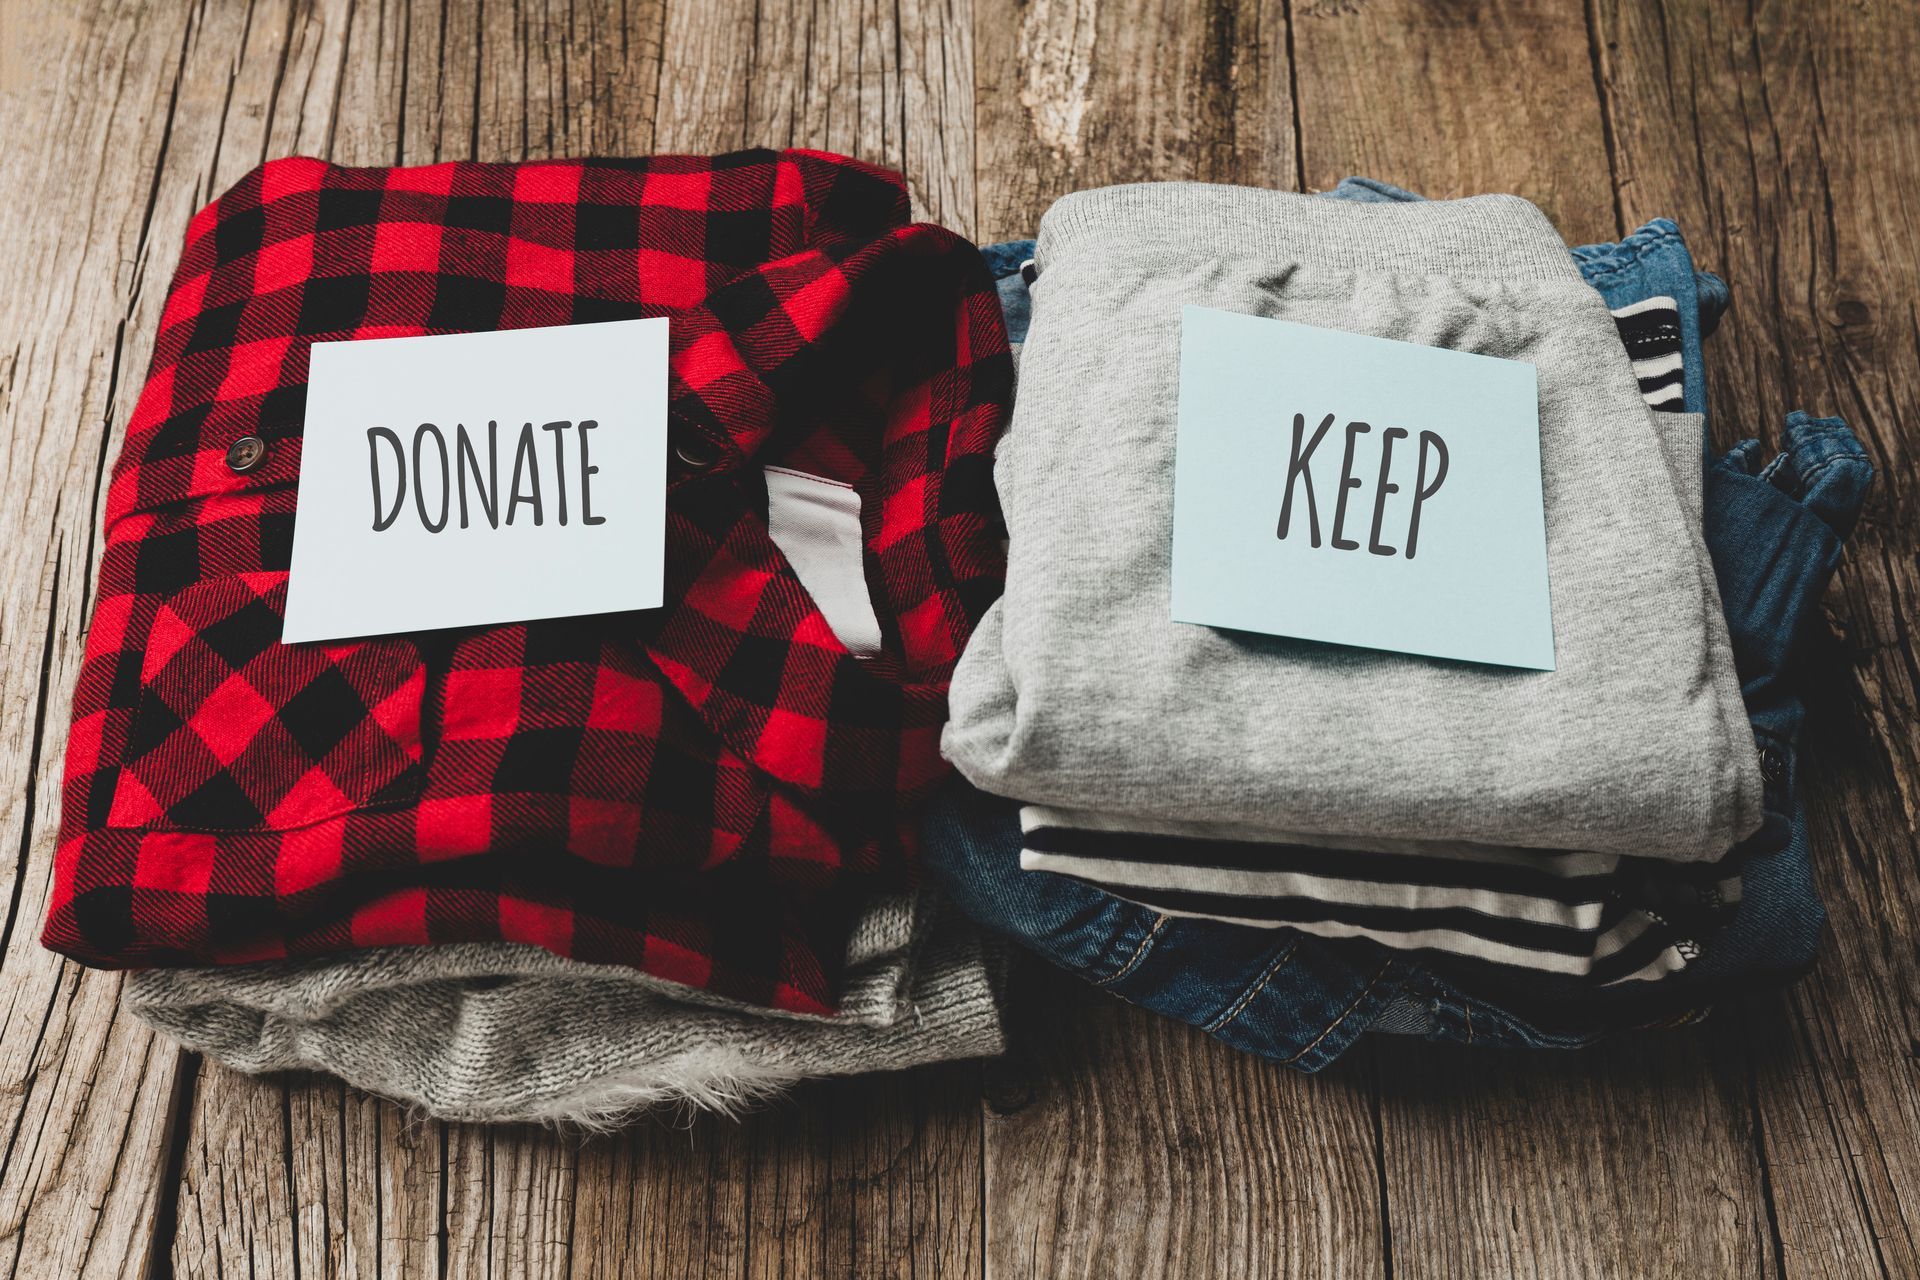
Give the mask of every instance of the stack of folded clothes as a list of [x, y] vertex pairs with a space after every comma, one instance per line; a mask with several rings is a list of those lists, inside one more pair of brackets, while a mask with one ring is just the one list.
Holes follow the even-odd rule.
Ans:
[[[1065, 197], [1029, 241], [977, 249], [944, 229], [910, 223], [901, 179], [839, 156], [758, 150], [718, 157], [353, 170], [298, 158], [265, 164], [194, 218], [108, 499], [100, 588], [77, 691], [47, 945], [88, 964], [129, 969], [127, 1007], [185, 1044], [244, 1071], [316, 1068], [447, 1118], [602, 1123], [662, 1101], [731, 1110], [791, 1082], [999, 1052], [998, 957], [981, 924], [1116, 993], [1281, 1063], [1316, 1070], [1369, 1030], [1544, 1048], [1690, 1016], [1731, 992], [1787, 980], [1810, 963], [1821, 925], [1794, 768], [1807, 635], [1873, 471], [1842, 422], [1791, 416], [1784, 455], [1705, 450], [1702, 344], [1728, 299], [1664, 220], [1616, 244], [1568, 249], [1538, 210], [1511, 195], [1438, 202], [1358, 179], [1321, 198], [1187, 183], [1120, 187]], [[1520, 671], [1219, 630], [1171, 621], [1170, 536], [1181, 307], [1192, 304], [1530, 362], [1536, 369], [1556, 670]], [[665, 607], [304, 646], [280, 641], [312, 342], [666, 317], [671, 321]]]
[[[1382, 183], [1351, 178], [1324, 198], [1180, 183], [1121, 187], [1067, 196], [1043, 218], [1039, 239], [988, 248], [1021, 359], [1019, 401], [995, 467], [1011, 541], [1006, 595], [985, 616], [957, 671], [945, 751], [976, 788], [951, 788], [928, 825], [929, 859], [969, 912], [1097, 984], [1281, 1063], [1316, 1070], [1368, 1029], [1490, 1043], [1569, 1047], [1626, 1027], [1683, 1019], [1730, 992], [1789, 979], [1810, 964], [1820, 925], [1793, 771], [1803, 644], [1873, 470], [1842, 422], [1790, 417], [1787, 452], [1764, 466], [1755, 440], [1705, 463], [1703, 339], [1727, 304], [1725, 285], [1695, 268], [1676, 226], [1656, 220], [1619, 244], [1568, 249], [1536, 209], [1510, 196], [1430, 203]], [[1180, 313], [1187, 303], [1529, 361], [1539, 370], [1541, 447], [1557, 670], [1520, 672], [1198, 628], [1171, 621], [1168, 606]]]
[[[1004, 572], [989, 460], [1010, 401], [1012, 367], [994, 286], [973, 246], [943, 229], [910, 223], [901, 179], [835, 155], [759, 151], [718, 157], [354, 170], [299, 158], [266, 163], [194, 218], [108, 499], [100, 589], [75, 700], [48, 945], [89, 964], [138, 969], [126, 992], [132, 1010], [194, 1047], [247, 1070], [314, 1066], [449, 1117], [603, 1120], [635, 1104], [672, 1099], [726, 1106], [795, 1079], [997, 1052], [1002, 1042], [990, 958], [974, 930], [914, 878], [921, 804], [946, 772], [937, 749], [951, 670]], [[280, 643], [311, 343], [315, 342], [668, 316], [671, 320], [665, 608], [307, 646]]]

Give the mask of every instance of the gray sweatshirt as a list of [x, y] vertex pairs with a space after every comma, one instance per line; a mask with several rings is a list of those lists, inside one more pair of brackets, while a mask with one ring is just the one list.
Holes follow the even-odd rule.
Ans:
[[[1705, 547], [1667, 468], [1630, 364], [1602, 298], [1582, 281], [1557, 233], [1533, 205], [1510, 195], [1414, 204], [1354, 205], [1274, 192], [1193, 184], [1148, 184], [1077, 193], [1058, 202], [1043, 219], [1018, 402], [995, 468], [1011, 542], [1006, 593], [978, 629], [955, 674], [945, 752], [976, 786], [1047, 806], [1380, 841], [1414, 838], [1702, 859], [1718, 857], [1759, 824], [1761, 782]], [[1527, 361], [1539, 369], [1541, 455], [1557, 670], [1531, 673], [1174, 624], [1168, 608], [1172, 488], [1181, 307], [1188, 303]]]

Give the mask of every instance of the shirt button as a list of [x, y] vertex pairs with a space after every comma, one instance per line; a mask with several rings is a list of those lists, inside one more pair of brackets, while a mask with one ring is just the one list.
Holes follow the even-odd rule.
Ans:
[[235, 440], [230, 446], [226, 454], [226, 464], [236, 474], [246, 474], [256, 469], [265, 458], [267, 450], [265, 442], [260, 437], [249, 435]]
[[1776, 748], [1769, 746], [1761, 749], [1759, 759], [1761, 771], [1765, 781], [1771, 784], [1778, 784], [1786, 780], [1787, 766], [1784, 755]]
[[688, 467], [698, 470], [712, 466], [718, 459], [718, 452], [704, 441], [683, 438], [675, 442], [673, 451], [677, 459]]

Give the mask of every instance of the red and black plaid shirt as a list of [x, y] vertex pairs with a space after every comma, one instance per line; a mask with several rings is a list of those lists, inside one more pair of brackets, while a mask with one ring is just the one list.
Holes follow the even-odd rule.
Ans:
[[[836, 155], [757, 151], [714, 157], [351, 170], [304, 158], [268, 162], [195, 217], [161, 320], [151, 371], [111, 482], [100, 588], [76, 694], [48, 946], [93, 965], [236, 963], [381, 945], [510, 939], [788, 1010], [831, 1011], [852, 898], [908, 874], [913, 806], [942, 772], [937, 745], [950, 669], [1003, 575], [989, 458], [1011, 396], [1011, 362], [995, 291], [973, 246], [941, 228], [911, 224], [901, 179]], [[309, 345], [314, 341], [671, 317], [671, 463], [664, 609], [313, 645], [279, 643], [299, 467]], [[865, 660], [848, 653], [768, 535], [762, 464], [782, 464], [852, 483], [861, 495], [867, 575], [885, 651]], [[246, 435], [266, 441], [265, 461], [239, 475], [226, 455]]]

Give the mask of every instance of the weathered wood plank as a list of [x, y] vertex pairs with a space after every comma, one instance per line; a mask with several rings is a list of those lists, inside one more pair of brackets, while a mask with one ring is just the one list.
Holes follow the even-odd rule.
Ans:
[[115, 430], [136, 393], [150, 342], [127, 317], [149, 313], [162, 281], [169, 214], [154, 197], [159, 184], [180, 179], [169, 145], [182, 52], [198, 31], [186, 4], [14, 4], [0, 22], [0, 122], [10, 143], [0, 154], [0, 235], [8, 246], [0, 304], [0, 625], [0, 846], [0, 891], [6, 902], [0, 952], [0, 1272], [13, 1277], [137, 1274], [154, 1248], [180, 1054], [118, 1015], [119, 977], [63, 963], [37, 946], [50, 883], [69, 705], [97, 563], [96, 521]]
[[1769, 1275], [1773, 1272], [1766, 1211], [1749, 1131], [1745, 1044], [1737, 1025], [1640, 1034], [1582, 1054], [1549, 1054], [1380, 1042], [1373, 1046], [1382, 1079], [1382, 1126], [1396, 1275], [1439, 1276]]
[[441, 1208], [446, 1239], [446, 1274], [457, 1276], [559, 1278], [573, 1274], [571, 1262], [578, 1139], [532, 1126], [440, 1125], [447, 1195]]
[[1903, 1276], [1920, 1272], [1920, 1091], [1912, 1066], [1920, 1013], [1920, 892], [1914, 872], [1920, 816], [1920, 690], [1910, 613], [1920, 596], [1920, 502], [1912, 467], [1920, 446], [1920, 259], [1915, 233], [1920, 221], [1920, 134], [1908, 103], [1913, 66], [1920, 64], [1920, 29], [1900, 7], [1817, 4], [1620, 5], [1607, 0], [1596, 12], [1624, 206], [1632, 219], [1666, 212], [1681, 222], [1703, 263], [1729, 278], [1735, 303], [1708, 350], [1717, 439], [1776, 438], [1788, 408], [1843, 415], [1881, 468], [1877, 491], [1827, 601], [1835, 638], [1822, 646], [1801, 757], [1818, 877], [1833, 926], [1819, 968], [1783, 1002], [1762, 1002], [1749, 1011], [1756, 1054], [1754, 1088], [1771, 1176], [1781, 1262], [1789, 1276]]
[[172, 1256], [175, 1274], [183, 1277], [244, 1275], [407, 1276], [434, 1274], [441, 1261], [442, 1169], [447, 1167], [438, 1127], [411, 1121], [400, 1107], [349, 1090], [336, 1082], [298, 1074], [259, 1081], [209, 1066], [200, 1073], [180, 1175]]
[[[297, 1248], [304, 1274], [362, 1276], [432, 1274], [439, 1261], [444, 1157], [438, 1127], [419, 1124], [394, 1104], [351, 1091], [338, 1083], [296, 1077], [283, 1081], [293, 1161], [294, 1210], [298, 1220]], [[225, 1088], [239, 1082], [228, 1072]]]
[[821, 1087], [827, 1096], [822, 1125], [828, 1139], [827, 1254], [832, 1269], [859, 1276], [980, 1276], [983, 1270], [986, 1203], [982, 1194], [981, 1065], [956, 1062], [891, 1076], [835, 1081]]
[[752, 145], [755, 140], [748, 123], [751, 87], [754, 74], [756, 0], [712, 0], [708, 4], [674, 0], [666, 5], [663, 45], [672, 64], [662, 69], [654, 134], [654, 149], [661, 152], [718, 152]]
[[468, 93], [476, 143], [469, 155], [487, 159], [641, 155], [651, 151], [656, 102], [661, 82], [661, 51], [666, 8], [664, 2], [571, 4], [561, 0], [513, 6], [511, 23], [480, 5], [462, 5], [453, 10], [475, 30], [482, 75], [454, 86], [450, 93]]
[[1227, 1276], [1391, 1276], [1380, 1213], [1372, 1106], [1366, 1074], [1341, 1066], [1309, 1078], [1227, 1048], [1190, 1027], [1136, 1010], [1029, 959], [1014, 985], [1017, 1056], [994, 1070], [986, 1138], [987, 1262], [990, 1277]]
[[[1382, 1138], [1396, 1275], [1757, 1274], [1769, 1264], [1761, 1170], [1752, 1150], [1744, 1064], [1718, 1031], [1641, 1038], [1570, 1060], [1443, 1049], [1384, 1040], [1374, 1046], [1382, 1093]], [[1606, 135], [1584, 14], [1578, 3], [1431, 5], [1407, 1], [1364, 5], [1312, 4], [1297, 12], [1295, 34], [1303, 164], [1311, 185], [1324, 187], [1355, 170], [1440, 197], [1513, 190], [1539, 203], [1572, 242], [1613, 238], [1618, 232]], [[1525, 65], [1520, 80], [1487, 69]]]
[[802, 1088], [793, 1097], [738, 1122], [707, 1116], [685, 1123], [666, 1116], [646, 1120], [624, 1133], [586, 1142], [580, 1149], [574, 1209], [574, 1274], [588, 1276], [820, 1275], [979, 1275], [981, 1230], [978, 1068], [954, 1064], [886, 1078], [822, 1082]]
[[899, 5], [899, 44], [904, 118], [902, 167], [914, 192], [916, 216], [946, 225], [971, 238], [978, 224], [975, 164], [975, 59], [973, 45], [973, 0], [903, 0]]
[[1298, 186], [1287, 76], [1285, 20], [1281, 7], [1270, 3], [1204, 3], [1200, 0], [1000, 0], [975, 4], [979, 233], [982, 243], [1031, 236], [1046, 205], [1071, 190], [1123, 182], [1182, 178], [1292, 189]]
[[1410, 0], [1363, 4], [1312, 0], [1294, 10], [1294, 43], [1305, 185], [1319, 191], [1352, 174], [1383, 179], [1440, 199], [1497, 190], [1521, 193], [1539, 205], [1572, 243], [1612, 238], [1616, 229], [1604, 134], [1580, 3], [1565, 0], [1545, 5], [1521, 0], [1431, 5]]
[[756, 4], [751, 76], [746, 77], [745, 133], [752, 143], [779, 146], [816, 146], [898, 169], [902, 166], [904, 119], [895, 6], [871, 0], [763, 0]]
[[670, 1116], [651, 1118], [620, 1135], [591, 1142], [582, 1149], [575, 1212], [575, 1265], [579, 1275], [693, 1277], [705, 1274], [813, 1274], [826, 1263], [824, 1217], [826, 1136], [811, 1096], [769, 1109], [743, 1124], [709, 1116], [688, 1122]]
[[973, 77], [970, 0], [914, 0], [898, 5], [867, 0], [723, 0], [716, 4], [670, 6], [665, 39], [676, 55], [662, 91], [658, 149], [713, 152], [745, 146], [810, 147], [840, 152], [908, 174], [917, 212], [966, 231], [973, 220]]
[[285, 1090], [272, 1084], [242, 1081], [230, 1073], [215, 1070], [199, 1081], [195, 1120], [181, 1168], [172, 1256], [176, 1275], [188, 1277], [218, 1277], [226, 1274], [293, 1275], [301, 1265], [294, 1212], [295, 1196], [307, 1189], [294, 1187], [296, 1161]]
[[525, 1128], [454, 1127], [449, 1176], [449, 1260], [451, 1274], [615, 1276], [804, 1275], [846, 1271], [863, 1276], [916, 1273], [960, 1276], [979, 1273], [978, 1087], [964, 1078], [931, 1084], [923, 1071], [884, 1081], [823, 1082], [746, 1119], [651, 1117], [618, 1134], [589, 1138]]

